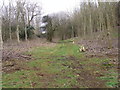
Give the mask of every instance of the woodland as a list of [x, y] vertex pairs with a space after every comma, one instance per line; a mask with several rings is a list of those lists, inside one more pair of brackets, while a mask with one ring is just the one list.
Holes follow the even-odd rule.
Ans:
[[[119, 36], [120, 24], [120, 1], [112, 2], [98, 2], [100, 1], [94, 2], [88, 0], [88, 2], [81, 2], [79, 8], [75, 8], [73, 12], [63, 12], [55, 13], [44, 16], [42, 16], [42, 7], [36, 3], [27, 2], [26, 0], [16, 0], [15, 5], [9, 0], [9, 4], [4, 6], [4, 2], [0, 10], [1, 15], [0, 16], [0, 54], [2, 78], [0, 82], [0, 87], [5, 88], [118, 88], [120, 79], [119, 74], [120, 67], [119, 66], [119, 56], [118, 58], [119, 50], [119, 43], [118, 43], [120, 35]], [[46, 29], [46, 34], [41, 34], [40, 24], [47, 22]]]

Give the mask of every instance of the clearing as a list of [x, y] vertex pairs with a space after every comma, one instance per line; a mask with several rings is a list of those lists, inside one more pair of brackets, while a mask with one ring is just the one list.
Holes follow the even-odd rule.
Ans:
[[[117, 58], [117, 54], [115, 53], [110, 54], [110, 52], [105, 54], [101, 52], [102, 53], [97, 52], [96, 48], [101, 49], [99, 47], [93, 48], [96, 50], [93, 50], [93, 51], [97, 53], [98, 54], [93, 54], [92, 49], [89, 46], [87, 49], [85, 52], [80, 52], [79, 50], [81, 43], [86, 47], [88, 47], [84, 45], [90, 44], [89, 45], [94, 46], [90, 43], [94, 43], [91, 41], [86, 41], [87, 44], [83, 44], [85, 43], [78, 41], [76, 37], [74, 40], [75, 42], [73, 45], [72, 41], [73, 39], [62, 41], [58, 43], [49, 43], [42, 40], [43, 41], [32, 41], [26, 42], [28, 43], [22, 42], [19, 46], [18, 44], [14, 45], [14, 49], [13, 47], [12, 49], [13, 45], [4, 45], [3, 58], [3, 88], [111, 88], [118, 87], [118, 71], [117, 65], [118, 63]], [[106, 51], [109, 49], [102, 48], [106, 50], [102, 50], [102, 51]]]

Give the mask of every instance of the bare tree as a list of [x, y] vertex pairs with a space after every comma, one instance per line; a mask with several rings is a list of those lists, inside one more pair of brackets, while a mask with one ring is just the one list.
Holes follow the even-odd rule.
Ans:
[[[2, 14], [0, 14], [0, 80], [2, 81], [2, 52], [3, 46], [2, 33]], [[0, 7], [0, 13], [2, 13], [2, 7]], [[2, 87], [2, 83], [1, 81], [0, 84]], [[0, 88], [1, 90], [1, 87]]]
[[17, 1], [17, 7], [16, 12], [17, 16], [16, 14], [17, 23], [17, 27], [16, 32], [18, 44], [20, 42], [19, 29], [19, 22], [20, 10], [20, 1]]
[[[28, 38], [27, 32], [27, 30], [26, 26], [29, 27], [31, 26], [31, 22], [33, 21], [34, 17], [39, 16], [37, 15], [41, 15], [41, 7], [39, 7], [36, 3], [34, 4], [35, 3], [32, 4], [23, 2], [22, 5], [22, 7], [21, 7], [23, 11], [21, 11], [22, 15], [22, 18], [25, 23], [24, 26], [25, 24], [25, 38], [26, 42]], [[26, 5], [25, 6], [25, 4], [26, 4]]]
[[2, 37], [2, 19], [0, 14], [0, 50], [1, 52], [3, 42]]
[[41, 7], [39, 7], [36, 3], [34, 4], [35, 3], [31, 4], [28, 3], [26, 6], [27, 19], [27, 23], [29, 27], [31, 23], [35, 16], [40, 15], [41, 15]]
[[9, 30], [10, 40], [12, 40], [11, 29], [11, 0], [9, 0]]
[[26, 20], [26, 11], [25, 6], [26, 2], [25, 1], [21, 1], [20, 4], [20, 10], [21, 18], [25, 32], [25, 40], [27, 41], [28, 36], [27, 35], [26, 22], [27, 18]]
[[[2, 23], [1, 14], [0, 17], [0, 72], [3, 72], [2, 71], [2, 48], [3, 44], [2, 37]], [[0, 81], [2, 78], [2, 74], [0, 73]], [[1, 87], [2, 85], [2, 83], [0, 82]]]
[[[3, 45], [2, 32], [2, 14], [0, 14], [0, 52], [2, 51]], [[2, 9], [4, 5], [4, 1], [3, 4], [0, 8], [0, 13], [2, 13]], [[0, 59], [2, 58], [1, 56]], [[0, 53], [0, 54], [1, 54], [2, 53]]]

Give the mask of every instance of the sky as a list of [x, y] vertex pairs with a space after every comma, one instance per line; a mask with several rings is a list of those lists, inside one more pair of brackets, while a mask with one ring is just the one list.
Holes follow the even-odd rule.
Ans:
[[[36, 2], [40, 5], [42, 5], [42, 11], [44, 14], [48, 14], [55, 13], [63, 11], [73, 11], [74, 8], [79, 6], [79, 2], [82, 0], [25, 0], [28, 1], [36, 3], [34, 2]], [[2, 3], [2, 1], [5, 1], [3, 2], [7, 5], [9, 2], [9, 0], [5, 0], [0, 0], [0, 3]], [[12, 0], [13, 3], [15, 0]]]
[[73, 11], [73, 9], [79, 6], [79, 1], [81, 0], [41, 0], [42, 2], [41, 3], [43, 7], [43, 11], [46, 13], [54, 13], [64, 11]]
[[[60, 12], [64, 11], [71, 12], [76, 8], [80, 6], [80, 2], [85, 2], [85, 0], [25, 0], [27, 1], [32, 2], [36, 3], [35, 2], [39, 4], [40, 5], [42, 5], [42, 13], [44, 14], [48, 14]], [[0, 0], [0, 4], [2, 4], [2, 1], [6, 2], [4, 3], [7, 4], [8, 4], [9, 0], [5, 0]], [[106, 0], [109, 1], [115, 1], [113, 0]], [[12, 0], [13, 2], [16, 0]], [[94, 1], [96, 0], [92, 0], [90, 1]], [[101, 0], [99, 1], [103, 1], [105, 0]]]

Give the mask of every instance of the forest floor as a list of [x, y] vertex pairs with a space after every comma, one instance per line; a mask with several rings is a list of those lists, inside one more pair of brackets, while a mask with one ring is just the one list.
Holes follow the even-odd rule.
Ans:
[[[108, 48], [106, 43], [102, 41], [90, 39], [86, 39], [74, 38], [72, 39], [66, 40], [55, 43], [56, 42], [50, 43], [45, 41], [47, 40], [39, 39], [26, 42], [21, 42], [20, 44], [14, 43], [6, 43], [4, 44], [3, 53], [3, 63], [2, 67], [3, 71], [3, 88], [103, 88], [112, 87], [110, 88], [118, 87], [118, 45], [118, 41], [115, 39], [113, 40], [111, 48]], [[84, 46], [86, 50], [85, 52], [80, 52], [79, 49], [81, 45], [85, 45]], [[72, 42], [74, 41], [75, 43]]]

